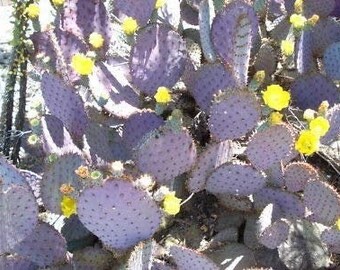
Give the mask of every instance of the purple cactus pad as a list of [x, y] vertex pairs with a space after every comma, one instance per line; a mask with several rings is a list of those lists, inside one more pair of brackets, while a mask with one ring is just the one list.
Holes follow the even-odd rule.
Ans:
[[80, 196], [78, 202], [78, 213], [80, 221], [93, 233], [98, 236], [101, 241], [110, 248], [122, 250], [133, 246], [140, 241], [151, 237], [158, 228], [160, 224], [161, 214], [155, 202], [151, 200], [146, 193], [135, 188], [132, 183], [122, 180], [108, 179], [103, 185], [86, 189]]
[[154, 95], [159, 87], [162, 86], [170, 88], [176, 83], [184, 71], [187, 56], [185, 43], [179, 34], [171, 29], [172, 28], [162, 25], [151, 25], [138, 32], [136, 42], [131, 50], [130, 63], [130, 72], [132, 79], [132, 83], [142, 92], [148, 95]]

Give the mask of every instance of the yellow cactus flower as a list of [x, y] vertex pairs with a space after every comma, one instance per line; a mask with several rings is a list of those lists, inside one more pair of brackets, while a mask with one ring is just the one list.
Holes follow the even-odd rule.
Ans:
[[90, 34], [89, 38], [89, 42], [92, 46], [93, 48], [97, 49], [101, 48], [104, 44], [104, 39], [102, 35], [96, 32], [94, 32]]
[[72, 57], [71, 64], [71, 66], [75, 71], [77, 73], [80, 75], [88, 75], [92, 73], [94, 68], [94, 62], [91, 58], [87, 57], [84, 54], [78, 53]]
[[310, 121], [309, 125], [309, 129], [316, 135], [320, 137], [325, 135], [328, 131], [330, 127], [330, 124], [328, 120], [321, 116], [320, 116]]
[[299, 153], [307, 155], [310, 155], [314, 153], [319, 150], [319, 136], [318, 136], [311, 131], [309, 130], [305, 130], [301, 131], [298, 139], [295, 144], [295, 148]]
[[171, 101], [171, 95], [169, 89], [165, 87], [159, 87], [157, 90], [156, 95], [155, 93], [154, 97], [157, 103], [161, 103], [165, 104]]
[[178, 198], [175, 196], [175, 192], [171, 192], [167, 194], [166, 194], [164, 198], [163, 205], [163, 209], [165, 212], [166, 213], [170, 215], [176, 215], [180, 210], [180, 204], [182, 200]]
[[262, 91], [264, 101], [267, 106], [278, 111], [279, 111], [289, 106], [290, 98], [290, 93], [287, 91], [283, 90], [283, 88], [279, 85], [272, 84], [274, 85], [269, 85], [266, 90], [267, 91]]
[[283, 54], [283, 55], [287, 56], [291, 56], [294, 52], [294, 42], [293, 42], [289, 40], [282, 40], [281, 43], [281, 50]]
[[65, 0], [52, 0], [52, 3], [56, 6], [60, 6], [64, 5]]
[[30, 19], [37, 19], [39, 17], [40, 11], [40, 7], [36, 4], [33, 3], [33, 4], [28, 5], [26, 9], [25, 8], [25, 12]]
[[290, 22], [293, 26], [295, 29], [300, 30], [304, 28], [305, 24], [307, 21], [307, 20], [303, 15], [297, 14], [292, 14], [290, 17]]
[[156, 0], [155, 7], [155, 9], [159, 9], [159, 8], [163, 7], [166, 1], [167, 0]]
[[69, 196], [62, 196], [61, 205], [60, 203], [62, 213], [65, 217], [69, 218], [72, 215], [77, 213], [77, 203], [75, 199]]
[[283, 114], [282, 114], [279, 112], [272, 112], [269, 117], [269, 121], [270, 125], [276, 125], [282, 123]]
[[337, 220], [335, 226], [336, 224], [336, 229], [339, 230], [340, 230], [340, 216]]
[[128, 17], [124, 19], [122, 25], [123, 32], [127, 35], [132, 35], [136, 32], [138, 28], [138, 24], [136, 20], [135, 19], [131, 17]]
[[308, 121], [310, 121], [314, 119], [316, 114], [316, 111], [315, 111], [311, 109], [306, 109], [303, 114], [303, 118]]

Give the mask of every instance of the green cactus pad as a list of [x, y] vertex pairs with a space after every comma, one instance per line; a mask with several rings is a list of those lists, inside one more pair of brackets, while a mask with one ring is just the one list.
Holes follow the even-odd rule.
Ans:
[[162, 130], [164, 131], [154, 131], [149, 134], [149, 138], [136, 149], [134, 160], [141, 171], [153, 175], [158, 183], [165, 184], [169, 182], [181, 174], [190, 170], [196, 160], [196, 147], [192, 138], [187, 130], [183, 130], [177, 133], [167, 129]]
[[208, 124], [212, 136], [218, 140], [235, 139], [240, 138], [253, 129], [254, 129], [261, 117], [261, 110], [259, 102], [254, 94], [246, 91], [231, 91], [233, 92], [217, 94], [210, 108], [210, 116]]
[[266, 182], [266, 178], [258, 171], [250, 165], [232, 164], [228, 163], [220, 166], [215, 170], [211, 174], [208, 179], [206, 185], [206, 190], [214, 194], [220, 194], [225, 193], [234, 195], [245, 196], [252, 194], [258, 191], [265, 186]]
[[333, 187], [326, 183], [321, 181], [312, 181], [308, 182], [304, 190], [304, 203], [307, 208], [314, 214], [313, 220], [326, 225], [333, 225], [338, 217], [340, 216], [340, 196]]
[[255, 167], [259, 169], [268, 169], [272, 166], [276, 164], [281, 162], [281, 160], [287, 160], [291, 155], [293, 151], [294, 147], [295, 140], [294, 135], [290, 128], [286, 125], [274, 125], [262, 131], [255, 133], [251, 139], [246, 150], [246, 154], [252, 164]]
[[113, 249], [123, 250], [132, 247], [140, 241], [151, 237], [159, 227], [160, 224], [161, 214], [155, 202], [151, 200], [145, 192], [134, 187], [133, 184], [124, 180], [114, 179], [107, 179], [103, 185], [86, 189], [81, 194], [78, 201], [78, 212], [79, 218], [86, 228], [99, 237], [103, 244]]
[[219, 143], [213, 143], [207, 146], [205, 150], [200, 154], [195, 165], [193, 169], [190, 177], [187, 182], [187, 187], [190, 192], [198, 192], [205, 189], [205, 185], [209, 174], [219, 166], [226, 162], [231, 161], [233, 154], [233, 145], [231, 141], [227, 140]]

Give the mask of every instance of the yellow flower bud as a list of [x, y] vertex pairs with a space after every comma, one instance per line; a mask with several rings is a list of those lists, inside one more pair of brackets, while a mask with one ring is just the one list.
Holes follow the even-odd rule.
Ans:
[[316, 24], [319, 20], [319, 16], [315, 14], [313, 16], [308, 19], [307, 23], [312, 26], [315, 26]]
[[257, 71], [254, 76], [254, 80], [259, 83], [262, 83], [264, 81], [265, 77], [265, 71], [263, 70], [259, 70], [261, 71]]
[[269, 117], [269, 121], [270, 125], [276, 125], [282, 123], [283, 114], [282, 114], [279, 112], [272, 112]]
[[320, 105], [318, 109], [318, 113], [322, 115], [325, 115], [327, 113], [329, 106], [329, 105], [328, 101], [323, 101]]
[[25, 12], [30, 19], [36, 19], [38, 18], [40, 13], [40, 9], [38, 5], [33, 3], [33, 4], [28, 5], [26, 9], [25, 8]]
[[295, 29], [300, 30], [304, 28], [305, 24], [307, 21], [307, 19], [302, 15], [296, 14], [292, 14], [290, 17], [290, 22], [293, 26]]
[[286, 56], [291, 56], [294, 52], [294, 42], [293, 42], [289, 40], [282, 40], [281, 43], [281, 49], [282, 53]]
[[92, 46], [93, 48], [98, 49], [102, 47], [104, 43], [104, 39], [102, 35], [96, 32], [94, 32], [90, 34], [89, 38], [89, 42]]
[[122, 25], [123, 32], [127, 35], [132, 35], [136, 32], [138, 28], [138, 24], [136, 20], [135, 19], [131, 17], [128, 17], [124, 19]]
[[316, 114], [316, 111], [315, 111], [311, 109], [306, 109], [303, 114], [303, 118], [308, 121], [310, 121], [314, 119]]

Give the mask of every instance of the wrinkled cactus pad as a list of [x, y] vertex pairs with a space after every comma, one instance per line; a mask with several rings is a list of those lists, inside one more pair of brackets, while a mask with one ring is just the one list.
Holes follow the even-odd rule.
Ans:
[[213, 21], [211, 34], [213, 43], [217, 52], [224, 62], [228, 64], [232, 70], [235, 76], [243, 86], [247, 83], [247, 77], [251, 48], [258, 31], [258, 22], [256, 14], [253, 8], [249, 5], [242, 1], [238, 0], [226, 6], [221, 12], [217, 14]]
[[196, 147], [194, 141], [187, 130], [183, 130], [179, 132], [175, 132], [167, 129], [151, 132], [149, 138], [136, 149], [134, 160], [141, 171], [145, 173], [148, 173], [155, 177], [156, 181], [163, 184], [168, 183], [176, 177], [185, 172], [190, 170], [196, 160]]
[[185, 43], [181, 36], [170, 28], [163, 25], [151, 25], [140, 31], [137, 37], [136, 42], [131, 51], [130, 62], [130, 72], [132, 79], [132, 83], [142, 92], [149, 95], [154, 95], [159, 87], [162, 86], [170, 88], [176, 83], [184, 71], [187, 56]]
[[206, 190], [210, 192], [215, 194], [224, 193], [237, 195], [244, 196], [252, 194], [263, 188], [266, 182], [266, 178], [258, 171], [250, 165], [234, 164], [223, 164], [211, 173], [207, 181], [206, 186]]
[[5, 191], [13, 185], [13, 184], [20, 185], [27, 187], [27, 184], [23, 175], [22, 176], [17, 168], [16, 168], [11, 164], [9, 162], [3, 155], [0, 155], [0, 187], [1, 187], [0, 191]]
[[20, 269], [31, 270], [35, 270], [37, 269], [37, 265], [34, 264], [30, 261], [24, 258], [17, 255], [0, 255], [0, 269], [3, 270], [15, 270]]
[[80, 196], [78, 202], [78, 213], [80, 220], [84, 225], [88, 229], [97, 236], [107, 246], [111, 248], [120, 250], [129, 248], [136, 244], [140, 241], [151, 237], [159, 227], [160, 223], [161, 214], [157, 206], [146, 193], [137, 189], [130, 183], [123, 180], [107, 179], [103, 185], [86, 189]]
[[259, 242], [268, 248], [273, 249], [277, 248], [282, 242], [283, 242], [287, 239], [289, 230], [289, 226], [285, 221], [279, 220], [277, 221], [276, 221], [265, 229], [261, 234], [259, 237]]
[[209, 129], [212, 136], [218, 140], [235, 139], [242, 137], [256, 126], [261, 117], [261, 112], [260, 105], [254, 94], [244, 91], [233, 91], [229, 93], [221, 93], [216, 95], [215, 99], [210, 108]]

